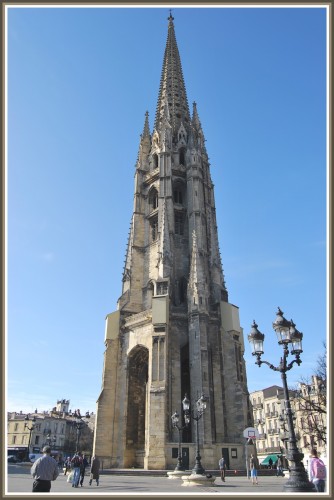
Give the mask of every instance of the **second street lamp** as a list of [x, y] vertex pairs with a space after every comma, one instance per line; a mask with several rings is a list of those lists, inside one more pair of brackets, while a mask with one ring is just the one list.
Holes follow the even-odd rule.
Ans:
[[195, 403], [195, 408], [191, 408], [190, 401], [188, 398], [187, 393], [182, 403], [185, 415], [185, 423], [187, 426], [190, 422], [191, 418], [196, 421], [196, 451], [195, 464], [192, 470], [192, 474], [202, 475], [206, 472], [201, 463], [201, 459], [199, 447], [199, 430], [198, 423], [202, 416], [206, 408], [206, 404], [208, 400], [208, 398], [202, 394], [202, 395]]
[[31, 418], [32, 423], [30, 428], [27, 423], [28, 421], [29, 423], [30, 419], [29, 415], [26, 415], [25, 420], [24, 418], [25, 422], [24, 428], [29, 430], [28, 449], [27, 458], [29, 462], [30, 449], [31, 443], [32, 431], [34, 430], [36, 421], [36, 419], [34, 415], [32, 419]]
[[[293, 367], [294, 363], [301, 365], [300, 355], [302, 352], [302, 340], [303, 334], [296, 329], [293, 321], [287, 321], [284, 317], [282, 311], [278, 308], [273, 326], [278, 338], [278, 344], [283, 346], [283, 357], [281, 357], [279, 366], [277, 367], [270, 363], [261, 359], [262, 354], [264, 353], [263, 348], [264, 334], [257, 329], [258, 325], [253, 321], [252, 328], [247, 340], [253, 345], [253, 350], [252, 354], [257, 358], [255, 363], [260, 367], [263, 363], [269, 366], [270, 369], [280, 372], [283, 386], [284, 398], [284, 412], [288, 429], [288, 438], [286, 441], [287, 452], [286, 456], [290, 464], [290, 478], [285, 484], [283, 488], [285, 492], [311, 492], [315, 491], [314, 486], [309, 480], [302, 461], [304, 455], [298, 450], [296, 437], [290, 400], [286, 373]], [[292, 345], [291, 354], [296, 357], [289, 364], [287, 361], [290, 345]]]
[[80, 451], [79, 448], [80, 437], [83, 427], [87, 425], [87, 423], [84, 419], [84, 418], [89, 419], [90, 415], [88, 411], [86, 412], [85, 417], [81, 416], [79, 408], [77, 411], [76, 409], [73, 415], [70, 411], [70, 414], [68, 415], [74, 419], [72, 423], [75, 427], [76, 431], [76, 452]]

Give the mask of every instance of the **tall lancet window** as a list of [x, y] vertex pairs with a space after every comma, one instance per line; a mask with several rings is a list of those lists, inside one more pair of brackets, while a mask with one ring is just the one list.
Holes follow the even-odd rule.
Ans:
[[182, 212], [175, 211], [175, 234], [181, 235], [181, 237], [184, 233], [184, 216]]
[[149, 208], [150, 212], [158, 208], [158, 193], [156, 189], [154, 188], [153, 187], [150, 191], [149, 196]]
[[150, 221], [151, 237], [151, 242], [155, 242], [158, 238], [158, 219], [155, 215]]
[[152, 158], [153, 162], [152, 167], [154, 169], [158, 168], [159, 164], [159, 162], [158, 155], [156, 154], [154, 154]]
[[173, 200], [175, 204], [182, 205], [184, 206], [185, 202], [186, 194], [185, 188], [182, 182], [176, 181], [173, 186]]
[[179, 164], [184, 166], [186, 165], [185, 154], [185, 148], [181, 148], [179, 152]]

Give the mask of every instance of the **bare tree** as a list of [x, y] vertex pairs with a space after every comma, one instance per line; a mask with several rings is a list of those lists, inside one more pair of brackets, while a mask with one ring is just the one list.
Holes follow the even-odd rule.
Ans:
[[309, 436], [311, 447], [327, 443], [327, 394], [326, 390], [327, 386], [327, 353], [326, 344], [323, 343], [324, 351], [318, 358], [316, 371], [309, 379], [302, 377], [298, 385], [296, 407], [300, 416], [301, 426], [303, 433]]

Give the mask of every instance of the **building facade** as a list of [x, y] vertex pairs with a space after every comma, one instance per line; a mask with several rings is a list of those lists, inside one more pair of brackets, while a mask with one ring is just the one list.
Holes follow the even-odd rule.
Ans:
[[[218, 240], [214, 193], [204, 135], [195, 102], [190, 114], [172, 16], [170, 14], [154, 127], [151, 134], [147, 112], [140, 142], [135, 174], [134, 204], [123, 275], [122, 293], [116, 310], [106, 317], [104, 361], [101, 392], [98, 398], [93, 452], [102, 459], [106, 468], [143, 467], [147, 469], [175, 468], [179, 432], [172, 427], [171, 416], [176, 410], [182, 417], [182, 401], [186, 393], [192, 404], [203, 394], [208, 398], [207, 407], [199, 424], [199, 439], [203, 464], [209, 468], [215, 467], [223, 453], [231, 469], [244, 467], [244, 429], [252, 424], [244, 359], [244, 340], [237, 307], [229, 302], [222, 269]], [[182, 446], [185, 466], [195, 461], [196, 427], [192, 419], [189, 427], [183, 431]]]
[[[287, 425], [284, 409], [284, 399], [283, 388], [275, 385], [249, 394], [253, 412], [254, 427], [259, 431], [259, 437], [256, 441], [257, 456], [261, 465], [267, 467], [270, 456], [275, 466], [278, 454], [283, 457], [284, 465], [289, 466], [285, 456], [285, 443], [288, 438]], [[313, 376], [310, 384], [305, 383], [301, 384], [299, 389], [289, 391], [290, 400], [298, 448], [304, 455], [303, 463], [307, 469], [311, 448], [316, 448], [319, 455], [326, 462], [327, 458], [326, 441], [326, 412], [323, 404], [322, 381]]]
[[[13, 455], [19, 460], [23, 461], [27, 460], [30, 454], [37, 454], [42, 453], [43, 446], [48, 445], [51, 447], [51, 455], [57, 458], [62, 458], [66, 455], [74, 452], [77, 440], [77, 436], [76, 419], [69, 408], [69, 400], [62, 399], [57, 401], [57, 405], [52, 410], [39, 412], [37, 408], [33, 414], [26, 414], [22, 412], [9, 412], [7, 416], [7, 455]], [[90, 414], [89, 419], [81, 425], [81, 443], [86, 446], [85, 451], [90, 453], [92, 449], [92, 442], [93, 428], [95, 424], [95, 414]]]

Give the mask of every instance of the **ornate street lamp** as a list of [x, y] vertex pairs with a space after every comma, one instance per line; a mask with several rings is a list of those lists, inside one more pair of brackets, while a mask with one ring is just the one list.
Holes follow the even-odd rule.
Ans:
[[32, 422], [31, 427], [29, 427], [27, 422], [31, 421], [29, 415], [26, 415], [25, 420], [24, 418], [25, 422], [24, 428], [29, 430], [30, 432], [29, 431], [28, 449], [28, 455], [27, 457], [29, 461], [30, 448], [31, 444], [31, 442], [32, 432], [35, 427], [36, 419], [35, 415], [31, 420]]
[[195, 464], [192, 470], [192, 474], [204, 475], [205, 471], [201, 464], [201, 459], [199, 447], [199, 433], [198, 422], [201, 418], [206, 408], [206, 404], [208, 400], [208, 398], [202, 394], [202, 395], [195, 403], [195, 408], [191, 408], [190, 401], [186, 393], [184, 400], [182, 401], [183, 409], [185, 414], [184, 419], [187, 426], [190, 422], [191, 418], [196, 421], [196, 451]]
[[[297, 441], [294, 426], [293, 417], [288, 390], [286, 373], [293, 367], [294, 363], [301, 364], [300, 354], [302, 353], [302, 340], [303, 334], [296, 329], [293, 321], [288, 321], [284, 318], [283, 313], [279, 307], [276, 318], [273, 324], [273, 328], [277, 334], [278, 344], [283, 346], [283, 357], [281, 357], [279, 366], [277, 367], [270, 363], [261, 359], [262, 354], [264, 353], [263, 348], [264, 334], [257, 329], [258, 325], [253, 321], [250, 333], [247, 338], [253, 347], [252, 355], [256, 356], [256, 363], [260, 367], [263, 363], [269, 366], [270, 369], [280, 372], [283, 386], [284, 400], [284, 410], [288, 431], [288, 438], [286, 441], [286, 456], [290, 464], [290, 477], [284, 486], [284, 491], [291, 492], [311, 492], [315, 491], [314, 486], [309, 480], [302, 461], [304, 455], [297, 449]], [[292, 347], [291, 353], [296, 357], [289, 363], [287, 362], [290, 344]]]
[[88, 425], [86, 420], [83, 419], [89, 419], [90, 415], [88, 411], [86, 412], [85, 417], [81, 416], [79, 408], [77, 411], [76, 409], [73, 415], [71, 411], [70, 410], [69, 415], [69, 416], [74, 419], [72, 423], [76, 429], [76, 454], [79, 450], [79, 444], [81, 432], [84, 426]]
[[178, 430], [179, 435], [178, 450], [178, 460], [176, 468], [175, 466], [175, 471], [185, 471], [185, 468], [183, 464], [182, 458], [181, 441], [182, 431], [188, 426], [188, 422], [183, 426], [179, 426], [179, 414], [175, 411], [173, 415], [171, 416], [172, 424], [173, 428], [177, 428]]
[[56, 435], [52, 436], [51, 437], [51, 433], [49, 433], [46, 438], [46, 443], [51, 447], [51, 451], [53, 447], [54, 449], [57, 439]]

